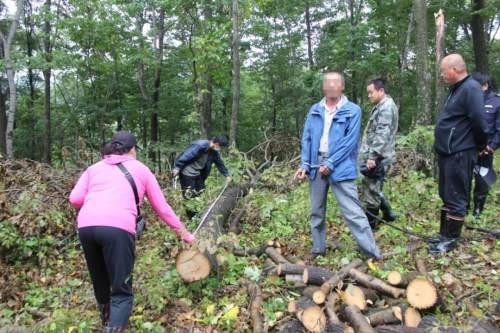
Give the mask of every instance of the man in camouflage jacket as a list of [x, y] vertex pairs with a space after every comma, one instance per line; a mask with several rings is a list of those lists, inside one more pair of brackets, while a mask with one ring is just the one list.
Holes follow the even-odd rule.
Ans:
[[376, 79], [369, 82], [367, 87], [368, 97], [371, 103], [375, 105], [372, 111], [364, 132], [362, 144], [360, 150], [360, 157], [361, 171], [364, 176], [362, 183], [361, 190], [362, 194], [361, 198], [366, 210], [367, 216], [371, 227], [375, 228], [377, 224], [377, 218], [380, 210], [382, 211], [384, 220], [389, 221], [394, 221], [396, 217], [382, 191], [385, 177], [388, 173], [391, 166], [395, 160], [395, 138], [398, 126], [398, 108], [391, 97], [386, 93], [385, 80], [381, 79]]

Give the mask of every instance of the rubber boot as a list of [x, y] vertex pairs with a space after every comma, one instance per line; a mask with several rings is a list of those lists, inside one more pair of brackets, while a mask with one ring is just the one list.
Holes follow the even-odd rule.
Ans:
[[483, 211], [486, 199], [486, 197], [481, 197], [477, 198], [474, 198], [474, 207], [473, 214], [475, 219], [479, 219], [482, 212]]
[[391, 222], [396, 220], [397, 216], [392, 210], [390, 205], [388, 201], [385, 197], [382, 196], [381, 198], [380, 209], [382, 211], [383, 215], [383, 219], [386, 221]]
[[98, 304], [98, 308], [101, 320], [103, 326], [106, 326], [108, 322], [110, 313], [110, 303], [105, 303], [107, 304]]
[[448, 226], [448, 222], [446, 218], [447, 210], [443, 209], [441, 209], [440, 216], [440, 227], [439, 234], [429, 239], [428, 238], [428, 243], [432, 244], [436, 244], [440, 242], [443, 236], [449, 232], [447, 230]]
[[377, 207], [367, 207], [366, 210], [366, 215], [370, 226], [372, 230], [376, 230], [378, 225], [378, 221], [377, 220], [379, 212], [379, 208]]
[[462, 229], [464, 221], [451, 218], [447, 216], [447, 233], [444, 235], [439, 243], [431, 245], [428, 252], [435, 254], [442, 254], [450, 251], [457, 247], [459, 239]]

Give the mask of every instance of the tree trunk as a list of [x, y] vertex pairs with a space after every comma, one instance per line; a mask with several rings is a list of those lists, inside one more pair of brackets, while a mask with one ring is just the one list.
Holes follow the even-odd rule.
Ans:
[[239, 198], [247, 193], [247, 186], [241, 186], [233, 185], [225, 190], [219, 199], [204, 215], [204, 221], [198, 228], [196, 232], [196, 242], [192, 245], [190, 250], [184, 250], [180, 252], [176, 259], [176, 268], [181, 278], [186, 282], [192, 282], [204, 279], [213, 271], [217, 270], [218, 266], [216, 258], [216, 254], [218, 246], [217, 241], [220, 236], [224, 233], [224, 223], [237, 203]]
[[35, 98], [35, 89], [33, 68], [32, 61], [34, 44], [33, 37], [33, 31], [34, 29], [32, 21], [32, 7], [30, 1], [25, 2], [25, 10], [24, 15], [25, 19], [26, 39], [26, 44], [28, 60], [28, 81], [29, 91], [28, 108], [31, 137], [30, 140], [30, 150], [29, 155], [32, 160], [36, 159], [35, 155], [36, 139], [35, 129], [36, 119], [34, 108]]
[[7, 116], [6, 111], [7, 113], [6, 102], [6, 93], [4, 93], [4, 89], [0, 83], [0, 155], [5, 158], [6, 150], [6, 134]]
[[416, 60], [417, 82], [417, 114], [414, 123], [420, 125], [428, 125], [432, 124], [432, 113], [430, 107], [431, 103], [430, 84], [431, 84], [428, 60], [427, 29], [427, 8], [425, 0], [413, 0], [415, 16], [416, 30]]
[[308, 55], [309, 69], [313, 69], [314, 65], [312, 46], [312, 35], [310, 17], [310, 7], [309, 2], [310, 1], [306, 0], [305, 5], [305, 19], [306, 27], [307, 47]]
[[[152, 102], [153, 104], [153, 108], [151, 116], [151, 140], [153, 144], [158, 143], [158, 135], [159, 131], [158, 124], [158, 114], [160, 94], [161, 78], [161, 70], [163, 62], [164, 48], [165, 22], [165, 9], [161, 8], [159, 13], [158, 24], [158, 33], [157, 40], [158, 44], [157, 55], [157, 65], [155, 70], [154, 87]], [[155, 162], [158, 157], [156, 153], [152, 151], [152, 157]]]
[[440, 78], [440, 65], [441, 61], [444, 56], [444, 46], [445, 24], [445, 17], [441, 8], [435, 15], [436, 35], [436, 59], [435, 82], [435, 106], [434, 115], [437, 115], [443, 107], [445, 93], [445, 89], [443, 84]]
[[475, 62], [475, 71], [483, 73], [489, 73], [488, 56], [488, 46], [486, 42], [484, 27], [484, 21], [482, 16], [480, 12], [485, 8], [485, 0], [472, 0], [472, 13], [471, 24], [472, 40], [474, 52]]
[[9, 87], [9, 109], [7, 117], [6, 131], [6, 154], [8, 159], [12, 159], [14, 157], [13, 152], [13, 134], [16, 110], [16, 94], [15, 75], [14, 66], [11, 57], [11, 48], [13, 39], [24, 4], [24, 0], [17, 0], [16, 4], [17, 4], [16, 12], [13, 20], [11, 23], [7, 36], [5, 36], [0, 30], [0, 39], [3, 45], [4, 55], [4, 64], [7, 75]]
[[233, 29], [232, 52], [233, 71], [232, 74], [232, 111], [231, 116], [230, 139], [230, 145], [236, 147], [237, 132], [238, 124], [238, 117], [240, 106], [240, 56], [239, 52], [240, 46], [239, 21], [239, 11], [238, 0], [232, 0], [232, 7]]
[[50, 165], [52, 156], [51, 152], [52, 150], [51, 116], [51, 71], [52, 49], [50, 37], [51, 29], [50, 13], [51, 11], [51, 0], [46, 0], [44, 5], [45, 9], [44, 29], [44, 55], [46, 63], [45, 68], [43, 71], [44, 81], [44, 121], [45, 125], [44, 146], [44, 155], [43, 160]]
[[402, 311], [400, 307], [394, 306], [393, 307], [372, 313], [367, 317], [369, 322], [373, 326], [389, 324], [397, 324], [401, 323], [402, 319]]

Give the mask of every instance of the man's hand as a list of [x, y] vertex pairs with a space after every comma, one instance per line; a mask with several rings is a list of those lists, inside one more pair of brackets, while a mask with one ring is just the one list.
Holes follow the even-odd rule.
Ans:
[[368, 159], [366, 163], [368, 169], [372, 169], [376, 167], [376, 161], [371, 159]]
[[174, 170], [172, 172], [172, 176], [175, 177], [179, 175], [180, 170], [176, 168], [174, 168]]
[[294, 178], [302, 180], [303, 179], [306, 177], [306, 170], [302, 168], [299, 168], [296, 173], [295, 172]]
[[494, 152], [494, 150], [488, 145], [487, 145], [484, 150], [480, 152], [480, 156], [493, 154]]
[[331, 171], [327, 166], [322, 165], [319, 167], [319, 171], [322, 175], [326, 176], [329, 176], [331, 172]]
[[226, 179], [226, 183], [230, 184], [232, 181], [232, 177], [231, 176], [227, 176]]

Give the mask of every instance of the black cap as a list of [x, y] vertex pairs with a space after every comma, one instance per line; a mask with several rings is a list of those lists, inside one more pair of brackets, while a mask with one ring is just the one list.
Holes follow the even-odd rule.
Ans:
[[131, 133], [127, 131], [119, 131], [114, 134], [111, 140], [111, 144], [118, 144], [126, 148], [130, 148], [134, 147], [139, 148], [137, 144], [137, 140], [135, 136]]

